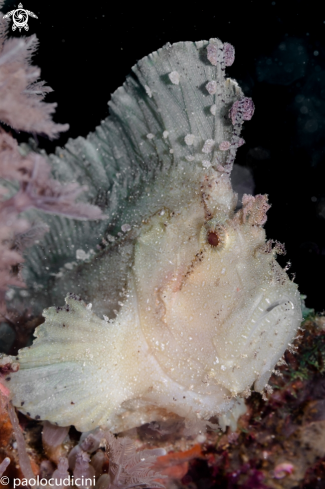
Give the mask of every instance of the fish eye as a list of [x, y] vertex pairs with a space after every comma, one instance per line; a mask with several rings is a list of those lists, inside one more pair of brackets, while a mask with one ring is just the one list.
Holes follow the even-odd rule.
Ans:
[[215, 247], [219, 245], [220, 241], [220, 238], [216, 231], [210, 231], [208, 234], [207, 238], [208, 242], [210, 245]]
[[220, 252], [224, 247], [227, 241], [227, 230], [226, 232], [227, 227], [226, 222], [221, 222], [215, 218], [214, 218], [204, 224], [201, 230], [201, 236], [200, 240], [203, 245], [207, 245], [212, 248], [213, 252]]

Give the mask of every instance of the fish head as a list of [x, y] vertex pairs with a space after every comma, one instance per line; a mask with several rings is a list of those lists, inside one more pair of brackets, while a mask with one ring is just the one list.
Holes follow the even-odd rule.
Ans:
[[231, 186], [228, 175], [210, 169], [203, 177], [191, 200], [177, 212], [163, 209], [144, 224], [136, 245], [133, 273], [135, 277], [137, 299], [141, 327], [151, 351], [167, 375], [187, 388], [191, 388], [201, 393], [222, 387], [231, 397], [245, 392], [255, 384], [255, 389], [263, 390], [277, 362], [283, 354], [301, 321], [300, 300], [297, 288], [276, 260], [276, 255], [284, 250], [278, 242], [266, 241], [264, 225], [268, 208], [267, 196], [258, 195], [254, 197], [244, 195], [242, 208], [235, 212], [237, 197]]

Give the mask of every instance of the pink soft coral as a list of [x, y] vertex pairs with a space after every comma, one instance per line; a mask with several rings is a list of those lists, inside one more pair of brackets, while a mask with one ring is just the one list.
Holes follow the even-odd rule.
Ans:
[[[4, 184], [0, 188], [0, 310], [4, 313], [5, 309], [4, 302], [7, 285], [24, 286], [18, 272], [20, 263], [23, 262], [22, 249], [37, 239], [47, 230], [47, 226], [38, 224], [35, 232], [31, 232], [31, 224], [25, 219], [20, 218], [20, 214], [30, 208], [36, 208], [48, 213], [60, 214], [77, 219], [99, 219], [103, 217], [101, 211], [98, 207], [76, 201], [76, 197], [87, 188], [74, 183], [63, 185], [51, 177], [51, 168], [47, 159], [39, 154], [31, 152], [23, 156], [15, 139], [8, 132], [0, 131], [0, 178]], [[31, 65], [31, 56], [36, 51], [38, 40], [34, 37], [6, 40], [8, 23], [1, 16], [0, 23], [0, 121], [17, 130], [21, 130], [36, 134], [42, 134], [52, 138], [57, 137], [59, 132], [67, 130], [69, 125], [55, 124], [51, 118], [57, 104], [47, 104], [42, 100], [45, 94], [53, 90], [39, 81], [40, 69]], [[0, 9], [4, 3], [0, 0]]]

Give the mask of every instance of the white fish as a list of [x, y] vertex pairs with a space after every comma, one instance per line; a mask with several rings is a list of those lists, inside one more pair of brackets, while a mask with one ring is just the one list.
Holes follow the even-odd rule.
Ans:
[[[101, 425], [117, 432], [176, 414], [188, 420], [207, 420], [216, 415], [230, 423], [232, 410], [253, 386], [258, 392], [264, 389], [274, 367], [292, 340], [301, 321], [299, 290], [275, 260], [281, 246], [266, 241], [263, 225], [266, 221], [267, 197], [243, 195], [243, 208], [236, 212], [237, 195], [232, 188], [230, 175], [237, 148], [244, 142], [240, 137], [241, 124], [252, 117], [255, 107], [234, 81], [224, 77], [224, 70], [234, 59], [233, 47], [216, 39], [196, 43], [186, 42], [169, 45], [141, 60], [133, 69], [134, 75], [112, 96], [110, 117], [86, 139], [71, 141], [52, 158], [57, 175], [67, 179], [73, 176], [89, 186], [89, 200], [96, 198], [106, 210], [109, 223], [73, 223], [61, 218], [48, 217], [51, 232], [44, 247], [35, 246], [28, 258], [27, 280], [33, 293], [32, 303], [58, 303], [69, 290], [64, 308], [51, 307], [43, 312], [46, 322], [36, 329], [34, 345], [19, 352], [20, 371], [12, 374], [8, 383], [15, 406], [32, 417], [65, 426], [72, 424], [83, 432]], [[57, 277], [42, 287], [37, 282], [43, 263]], [[111, 242], [99, 253], [90, 252], [100, 236]], [[87, 307], [74, 293], [91, 302]]]

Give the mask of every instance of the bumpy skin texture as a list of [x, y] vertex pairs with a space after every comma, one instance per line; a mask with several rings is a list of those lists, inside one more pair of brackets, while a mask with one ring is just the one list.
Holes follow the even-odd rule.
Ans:
[[[117, 432], [158, 419], [169, 413], [192, 419], [198, 416], [204, 420], [232, 409], [234, 399], [255, 384], [257, 390], [263, 389], [275, 365], [286, 349], [301, 321], [298, 289], [275, 261], [274, 254], [265, 244], [265, 232], [260, 225], [251, 223], [261, 218], [262, 209], [251, 204], [249, 214], [243, 209], [234, 214], [235, 197], [227, 177], [211, 170], [209, 176], [202, 174], [202, 187], [206, 186], [205, 196], [200, 192], [177, 213], [164, 208], [145, 223], [134, 245], [133, 265], [129, 272], [127, 297], [116, 319], [109, 323], [100, 319], [80, 301], [72, 296], [67, 297], [67, 308], [45, 310], [46, 322], [37, 329], [35, 345], [20, 352], [21, 370], [12, 376], [11, 385], [14, 404], [32, 416], [56, 422], [60, 425], [74, 424], [82, 432], [102, 424]], [[210, 244], [212, 234], [218, 237], [218, 245]]]
[[[166, 138], [165, 127], [143, 132], [143, 145], [148, 144], [147, 134], [155, 133], [156, 150], [162, 159], [173, 155], [176, 164], [166, 166], [149, 186], [149, 181], [134, 211], [127, 210], [132, 229], [120, 241], [85, 264], [61, 276], [56, 283], [56, 293], [72, 286], [94, 305], [94, 312], [75, 295], [68, 295], [65, 307], [45, 309], [46, 322], [38, 328], [33, 346], [22, 350], [19, 355], [20, 369], [8, 381], [14, 404], [22, 411], [37, 419], [46, 419], [60, 425], [74, 424], [78, 430], [86, 431], [101, 425], [117, 432], [169, 416], [181, 416], [188, 421], [207, 420], [217, 415], [223, 424], [232, 422], [243, 406], [242, 398], [253, 387], [260, 392], [264, 389], [274, 367], [292, 340], [301, 321], [300, 299], [297, 287], [276, 262], [276, 248], [266, 241], [264, 227], [268, 206], [266, 196], [243, 196], [243, 208], [236, 212], [237, 196], [232, 188], [229, 174], [239, 142], [240, 129], [245, 114], [238, 108], [232, 127], [228, 107], [243, 97], [235, 82], [224, 80], [223, 44], [213, 39], [209, 43], [180, 43], [166, 48], [139, 63], [141, 75], [151, 76], [151, 65], [155, 62], [160, 70], [157, 85], [164, 79], [166, 101], [175, 94], [175, 115], [183, 100], [186, 108], [193, 104], [179, 126], [172, 126], [162, 104], [159, 114], [166, 123], [175, 153], [160, 148]], [[177, 61], [184, 51], [191, 54], [199, 71], [192, 76], [202, 77], [203, 83], [185, 88], [189, 56], [181, 67]], [[217, 72], [209, 72], [209, 79], [216, 77], [217, 91], [211, 95], [205, 88], [204, 72], [209, 52]], [[215, 106], [214, 123], [210, 124], [211, 113], [200, 102], [202, 90]], [[160, 93], [152, 78], [149, 88], [143, 91], [145, 97], [159, 98]], [[179, 83], [172, 83], [167, 76], [174, 68], [179, 72]], [[229, 141], [228, 149], [218, 150], [220, 142]], [[168, 63], [168, 70], [163, 71], [159, 56]], [[108, 321], [99, 317], [104, 314], [112, 318], [116, 309], [116, 318]], [[186, 126], [191, 119], [193, 113], [197, 126]], [[193, 144], [186, 144], [187, 135], [193, 135]], [[120, 103], [126, 103], [124, 93]], [[141, 210], [139, 223], [137, 210]]]

